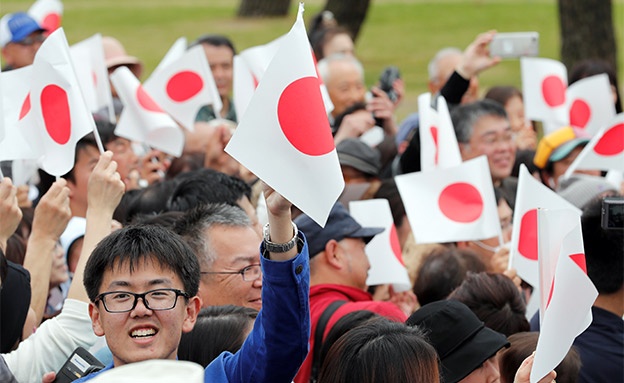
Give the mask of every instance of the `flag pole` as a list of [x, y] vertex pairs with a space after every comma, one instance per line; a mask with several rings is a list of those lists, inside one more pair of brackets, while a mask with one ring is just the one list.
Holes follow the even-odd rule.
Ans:
[[98, 148], [100, 152], [100, 154], [103, 154], [105, 151], [102, 143], [101, 138], [97, 129], [97, 126], [94, 120], [93, 128], [93, 132], [96, 142]]

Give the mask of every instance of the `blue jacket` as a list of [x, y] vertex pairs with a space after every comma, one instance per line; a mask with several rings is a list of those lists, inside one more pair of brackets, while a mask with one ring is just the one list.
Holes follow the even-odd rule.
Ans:
[[[254, 327], [241, 348], [236, 354], [224, 352], [205, 368], [205, 383], [221, 382], [225, 383], [252, 382], [291, 383], [308, 352], [308, 341], [310, 334], [309, 293], [309, 260], [307, 243], [302, 233], [299, 233], [305, 242], [301, 251], [295, 258], [288, 261], [280, 262], [272, 261], [261, 256], [263, 276], [262, 295], [263, 306], [255, 322]], [[100, 372], [91, 374], [73, 382], [78, 383], [87, 381], [101, 373], [114, 367], [110, 364]]]

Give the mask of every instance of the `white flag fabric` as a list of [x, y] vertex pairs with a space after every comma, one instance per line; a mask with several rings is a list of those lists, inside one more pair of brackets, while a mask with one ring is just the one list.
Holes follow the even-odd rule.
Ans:
[[2, 112], [3, 113], [0, 117], [0, 143], [4, 140], [5, 136], [5, 127], [3, 102], [3, 85], [2, 72], [0, 69], [0, 112]]
[[174, 120], [167, 114], [162, 109], [143, 88], [139, 81], [126, 66], [122, 66], [117, 69], [109, 76], [124, 106], [115, 131], [117, 136], [144, 143], [156, 149], [177, 157], [181, 155], [184, 144], [184, 133]]
[[405, 207], [416, 243], [440, 243], [457, 241], [487, 239], [498, 236], [501, 230], [491, 177], [486, 156], [479, 156], [455, 167], [426, 172], [416, 172], [395, 177], [396, 183]]
[[2, 98], [2, 119], [5, 129], [5, 136], [3, 140], [0, 140], [0, 161], [7, 160], [23, 159], [26, 158], [31, 159], [39, 157], [33, 150], [32, 146], [24, 136], [22, 131], [15, 126], [17, 122], [27, 114], [30, 110], [30, 82], [32, 65], [0, 73], [0, 98]]
[[203, 48], [201, 44], [185, 52], [178, 58], [152, 75], [145, 83], [144, 87], [147, 92], [154, 100], [159, 105], [185, 128], [190, 131], [194, 130], [195, 117], [202, 106], [210, 104], [218, 117], [222, 108], [222, 102]]
[[258, 85], [258, 80], [253, 74], [245, 59], [243, 59], [239, 54], [233, 57], [233, 101], [235, 109], [237, 112], [238, 116], [242, 116], [244, 113]]
[[154, 70], [151, 75], [152, 76], [157, 73], [162, 69], [168, 66], [180, 58], [187, 50], [188, 44], [186, 37], [179, 37], [174, 43], [167, 52], [161, 61]]
[[365, 250], [371, 266], [369, 270], [366, 283], [370, 286], [385, 284], [392, 284], [394, 291], [399, 292], [411, 290], [411, 284], [408, 273], [403, 261], [401, 248], [388, 201], [384, 199], [349, 201], [349, 213], [362, 227], [383, 227], [384, 231], [373, 238], [366, 246]]
[[523, 57], [521, 60], [521, 68], [523, 95], [525, 110], [525, 115], [527, 119], [548, 122], [557, 127], [567, 125], [569, 118], [566, 100], [567, 78], [567, 71], [564, 65], [560, 62], [555, 60], [543, 58], [531, 58]]
[[578, 81], [568, 87], [566, 96], [569, 112], [569, 122], [571, 126], [584, 129], [589, 135], [593, 136], [613, 119], [616, 114], [615, 107], [612, 98], [611, 87], [607, 73], [603, 73], [585, 78]]
[[297, 20], [291, 30], [281, 42], [278, 52], [272, 60], [225, 150], [253, 173], [299, 208], [321, 226], [324, 226], [330, 211], [345, 186], [328, 120], [325, 110], [303, 20], [303, 7], [300, 3]]
[[512, 246], [510, 250], [510, 267], [516, 269], [518, 276], [534, 287], [538, 288], [539, 282], [537, 221], [537, 209], [541, 208], [550, 209], [568, 209], [575, 212], [580, 217], [582, 211], [563, 198], [537, 180], [530, 174], [525, 165], [521, 165], [514, 210], [512, 240]]
[[30, 110], [26, 111], [26, 103], [20, 113], [23, 117], [17, 122], [16, 126], [28, 140], [34, 152], [39, 156], [41, 168], [51, 175], [60, 176], [65, 174], [73, 168], [75, 153], [75, 146], [78, 140], [95, 129], [95, 124], [93, 118], [86, 105], [74, 71], [69, 49], [63, 28], [59, 28], [46, 39], [37, 52], [32, 66], [29, 98]]
[[624, 171], [624, 113], [621, 113], [616, 116], [595, 135], [579, 154], [574, 161], [566, 171], [563, 178], [569, 178], [573, 172], [578, 169], [601, 170], [615, 170]]
[[103, 113], [111, 123], [115, 123], [116, 119], [107, 68], [105, 62], [102, 38], [100, 34], [96, 34], [91, 37], [71, 46], [70, 50], [77, 78], [87, 105], [89, 109], [92, 113]]
[[461, 164], [462, 160], [459, 148], [447, 105], [444, 97], [440, 96], [437, 99], [437, 110], [432, 107], [431, 93], [425, 93], [418, 96], [418, 105], [420, 124], [419, 132], [420, 136], [421, 150], [421, 167], [422, 171], [432, 170], [438, 168], [446, 168], [456, 166]]
[[[589, 327], [592, 321], [591, 308], [599, 293], [587, 275], [580, 218], [575, 212], [568, 210], [545, 210], [539, 209], [539, 223], [540, 259], [542, 255], [550, 263], [545, 265], [545, 269], [552, 269], [552, 278], [542, 278], [541, 291], [549, 291], [548, 295], [542, 294], [542, 301], [541, 310], [540, 333], [530, 377], [530, 383], [537, 382], [557, 366], [562, 361], [572, 345], [574, 339]], [[540, 253], [543, 247], [546, 253]], [[552, 259], [553, 254], [558, 259]]]
[[46, 29], [47, 33], [51, 33], [60, 27], [63, 13], [63, 3], [59, 0], [38, 0], [29, 8], [28, 13], [42, 28]]

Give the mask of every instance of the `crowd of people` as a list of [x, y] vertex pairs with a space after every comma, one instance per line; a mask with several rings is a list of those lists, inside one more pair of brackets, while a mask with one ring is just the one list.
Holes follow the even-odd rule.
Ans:
[[[562, 362], [539, 382], [624, 382], [624, 231], [601, 226], [601, 199], [622, 196], [624, 186], [612, 184], [600, 171], [579, 171], [566, 180], [560, 178], [590, 139], [581, 129], [565, 127], [542, 136], [535, 122], [524, 119], [522, 92], [504, 83], [485, 92], [479, 89], [478, 75], [501, 62], [487, 50], [496, 31], [481, 33], [466, 49], [443, 48], [429, 61], [428, 86], [432, 96], [443, 96], [449, 107], [462, 161], [486, 155], [495, 193], [502, 236], [449, 243], [416, 244], [394, 176], [421, 171], [418, 112], [398, 123], [394, 112], [406, 92], [401, 78], [392, 83], [392, 97], [377, 85], [368, 90], [352, 36], [325, 11], [312, 21], [308, 35], [333, 107], [328, 117], [346, 186], [342, 201], [382, 198], [389, 202], [403, 258], [413, 289], [399, 293], [390, 285], [367, 286], [370, 265], [365, 246], [384, 229], [359, 225], [342, 202], [335, 203], [323, 228], [223, 151], [239, 121], [232, 98], [234, 45], [225, 35], [201, 35], [191, 46], [203, 46], [223, 107], [218, 116], [208, 104], [197, 113], [194, 132], [186, 131], [183, 155], [175, 158], [157, 150], [137, 154], [135, 143], [115, 134], [115, 125], [99, 114], [93, 115], [105, 152], [101, 153], [93, 133], [77, 142], [74, 169], [57, 179], [40, 170], [31, 185], [12, 185], [10, 166], [1, 167], [6, 176], [0, 184], [0, 325], [1, 333], [0, 382], [53, 382], [78, 346], [89, 351], [104, 367], [77, 369], [76, 382], [116, 381], [113, 372], [147, 382], [153, 365], [139, 366], [153, 359], [188, 360], [204, 367], [200, 382], [529, 382], [539, 330], [538, 317], [526, 312], [532, 288], [508, 267], [519, 166], [523, 163], [535, 178], [583, 211], [582, 227], [588, 275], [600, 293], [592, 308], [593, 322], [576, 341]], [[30, 65], [47, 32], [25, 13], [12, 13], [0, 20], [0, 42], [5, 71]], [[144, 71], [141, 60], [128, 54], [117, 38], [102, 38], [108, 72], [125, 65], [140, 79]], [[599, 60], [585, 60], [570, 71], [570, 82], [601, 73], [609, 74], [616, 111], [623, 111], [614, 70]], [[164, 382], [186, 380], [186, 364], [179, 362], [159, 371]], [[112, 88], [117, 117], [124, 106]]]

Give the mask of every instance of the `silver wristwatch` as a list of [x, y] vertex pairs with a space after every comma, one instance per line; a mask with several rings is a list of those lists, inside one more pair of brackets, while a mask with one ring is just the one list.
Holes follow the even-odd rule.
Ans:
[[263, 229], [264, 245], [265, 250], [269, 252], [276, 253], [282, 253], [287, 252], [295, 247], [297, 243], [298, 233], [298, 229], [294, 222], [291, 222], [293, 227], [293, 237], [289, 242], [281, 244], [272, 242], [270, 240], [270, 236], [269, 223], [266, 223]]

